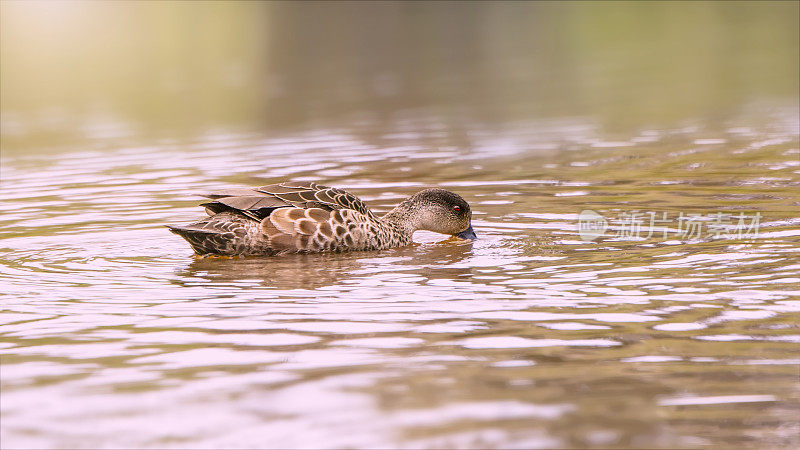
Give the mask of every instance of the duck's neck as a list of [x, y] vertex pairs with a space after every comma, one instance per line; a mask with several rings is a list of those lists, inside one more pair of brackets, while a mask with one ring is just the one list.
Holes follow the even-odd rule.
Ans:
[[418, 218], [414, 212], [414, 206], [410, 199], [406, 199], [386, 214], [380, 219], [394, 228], [405, 236], [410, 237], [418, 228]]

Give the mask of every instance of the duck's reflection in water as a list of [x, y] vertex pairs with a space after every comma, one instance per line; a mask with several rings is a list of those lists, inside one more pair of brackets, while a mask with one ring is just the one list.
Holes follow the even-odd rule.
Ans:
[[[300, 254], [291, 254], [273, 257], [232, 258], [228, 257], [197, 257], [187, 266], [178, 273], [180, 277], [176, 282], [182, 285], [197, 285], [198, 279], [218, 285], [229, 284], [247, 286], [254, 285], [282, 290], [315, 289], [331, 286], [351, 280], [374, 276], [380, 280], [403, 279], [411, 280], [408, 275], [422, 276], [426, 279], [447, 279], [470, 276], [471, 268], [453, 268], [449, 266], [462, 262], [470, 256], [472, 243], [455, 238], [451, 238], [432, 244], [415, 244], [405, 247], [375, 252]], [[385, 274], [398, 274], [394, 278]]]

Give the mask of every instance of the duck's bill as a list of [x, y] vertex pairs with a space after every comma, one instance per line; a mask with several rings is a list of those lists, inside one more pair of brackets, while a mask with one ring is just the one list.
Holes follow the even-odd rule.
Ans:
[[478, 238], [477, 237], [471, 225], [469, 228], [462, 232], [456, 235], [458, 238], [471, 240], [475, 240]]

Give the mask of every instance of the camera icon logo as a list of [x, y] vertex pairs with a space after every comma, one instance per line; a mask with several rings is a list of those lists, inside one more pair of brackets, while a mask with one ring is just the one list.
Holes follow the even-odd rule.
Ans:
[[581, 239], [584, 241], [590, 242], [604, 235], [605, 232], [608, 228], [608, 221], [603, 216], [592, 210], [584, 210], [579, 214], [578, 227], [578, 233]]

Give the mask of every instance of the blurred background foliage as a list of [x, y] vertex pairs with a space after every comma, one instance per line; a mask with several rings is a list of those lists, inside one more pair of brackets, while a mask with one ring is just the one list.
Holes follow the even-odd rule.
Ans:
[[723, 116], [748, 103], [764, 101], [798, 102], [798, 2], [250, 2], [2, 1], [0, 19], [2, 136], [4, 148], [59, 142], [69, 137], [194, 133], [223, 129], [261, 130], [342, 126], [364, 119], [389, 121], [396, 112], [435, 114], [455, 120], [495, 122], [581, 116], [611, 129], [675, 124], [686, 118]]

